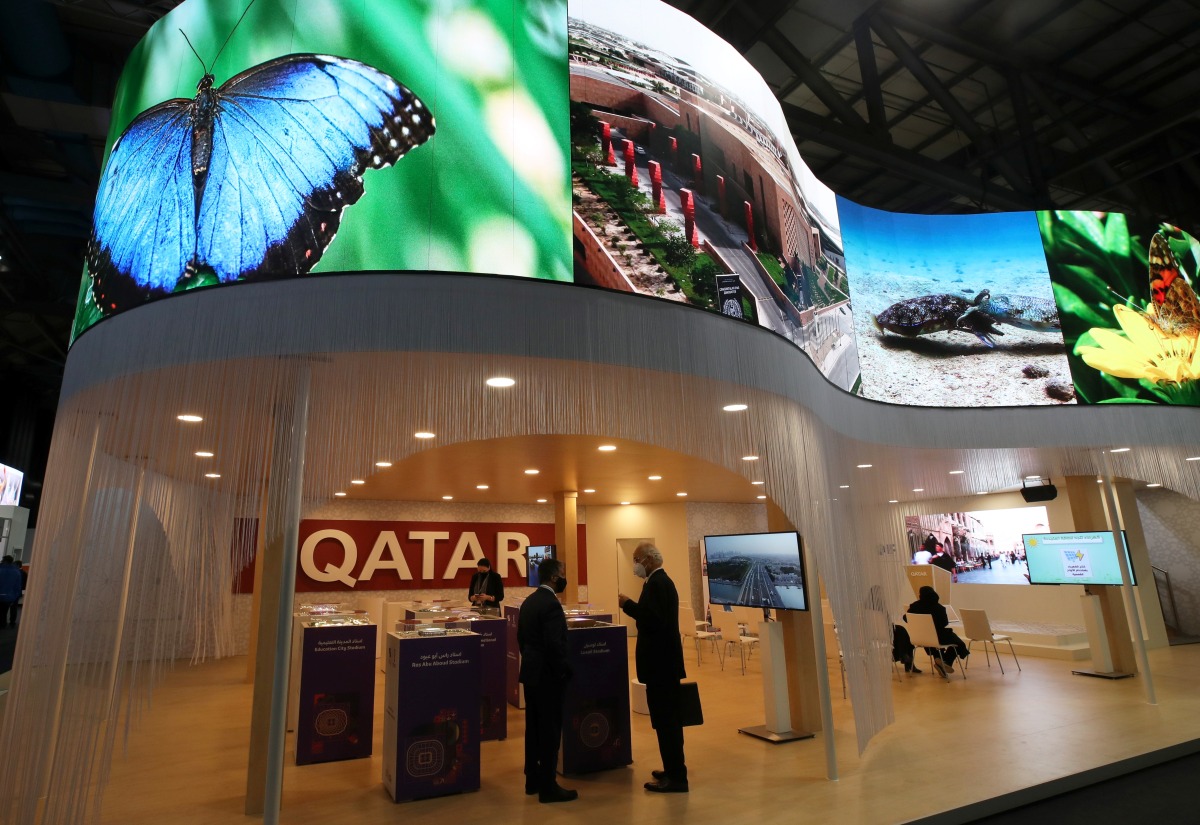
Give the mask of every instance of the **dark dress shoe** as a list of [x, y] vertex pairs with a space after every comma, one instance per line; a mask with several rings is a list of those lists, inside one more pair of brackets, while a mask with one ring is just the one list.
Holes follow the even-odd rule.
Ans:
[[688, 783], [674, 781], [667, 779], [657, 782], [650, 782], [645, 784], [644, 787], [647, 791], [658, 793], [685, 793], [689, 792], [689, 788]]
[[652, 775], [653, 779], [657, 782], [661, 782], [667, 780], [667, 774], [665, 770], [652, 770]]
[[539, 792], [538, 796], [540, 803], [550, 803], [567, 802], [572, 801], [578, 798], [578, 791], [565, 789], [556, 785], [548, 791]]
[[534, 795], [539, 793], [539, 787], [534, 784], [526, 783], [525, 788], [525, 794], [528, 796]]

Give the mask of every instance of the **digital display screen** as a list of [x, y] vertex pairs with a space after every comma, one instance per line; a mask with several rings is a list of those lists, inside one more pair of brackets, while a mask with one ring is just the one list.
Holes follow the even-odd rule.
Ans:
[[19, 506], [21, 498], [21, 491], [23, 480], [23, 473], [15, 468], [0, 464], [0, 506], [6, 505]]
[[[1050, 533], [1028, 534], [1023, 536], [1031, 584], [1122, 585], [1122, 577], [1113, 534], [1107, 531], [1095, 532]], [[1132, 584], [1136, 584], [1125, 538], [1122, 533], [1123, 546]]]
[[808, 605], [800, 535], [795, 532], [706, 536], [704, 542], [710, 602], [714, 604], [801, 610], [809, 610]]
[[529, 545], [526, 550], [527, 568], [527, 582], [529, 587], [539, 587], [540, 583], [538, 568], [541, 563], [547, 559], [556, 558], [556, 545]]
[[1045, 532], [1049, 526], [1047, 507], [1040, 505], [1026, 507], [904, 516], [910, 563], [940, 566], [953, 574], [955, 583], [980, 584], [1029, 585], [1022, 534]]

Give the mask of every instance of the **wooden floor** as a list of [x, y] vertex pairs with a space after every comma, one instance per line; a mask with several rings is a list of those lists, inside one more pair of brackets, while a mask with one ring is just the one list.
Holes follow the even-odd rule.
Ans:
[[[1023, 658], [1024, 671], [989, 669], [976, 654], [967, 680], [944, 681], [926, 674], [893, 683], [897, 722], [875, 738], [862, 758], [857, 755], [849, 703], [841, 698], [838, 672], [831, 670], [840, 781], [827, 781], [822, 738], [775, 746], [738, 733], [738, 727], [763, 723], [760, 669], [754, 660], [743, 677], [735, 661], [723, 672], [710, 653], [699, 668], [691, 657], [688, 672], [700, 682], [707, 724], [687, 730], [686, 747], [692, 793], [668, 796], [649, 794], [640, 787], [659, 762], [647, 716], [633, 715], [633, 767], [562, 780], [580, 792], [579, 802], [545, 807], [523, 794], [522, 757], [523, 712], [510, 708], [508, 741], [483, 743], [483, 788], [477, 793], [394, 805], [381, 785], [381, 758], [286, 769], [282, 822], [297, 825], [392, 823], [413, 815], [465, 825], [545, 821], [570, 822], [707, 823], [892, 823], [927, 816], [1200, 737], [1200, 645], [1151, 651], [1159, 704], [1146, 705], [1140, 680], [1107, 681], [1071, 675], [1068, 662]], [[104, 807], [103, 821], [122, 825], [254, 822], [242, 814], [250, 688], [242, 682], [246, 661], [237, 658], [198, 666], [179, 665], [155, 694], [153, 708], [142, 718], [125, 755], [116, 757]], [[382, 742], [378, 712], [375, 745], [378, 755]]]

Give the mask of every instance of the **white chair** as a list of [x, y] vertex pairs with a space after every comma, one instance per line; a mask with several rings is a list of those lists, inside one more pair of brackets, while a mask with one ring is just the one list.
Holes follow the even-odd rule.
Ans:
[[823, 622], [823, 626], [826, 657], [827, 661], [832, 661], [836, 658], [839, 663], [843, 698], [847, 698], [844, 657], [835, 625], [831, 622]]
[[726, 652], [728, 658], [728, 648], [733, 645], [738, 645], [742, 674], [745, 675], [745, 667], [748, 653], [759, 641], [758, 637], [753, 637], [742, 634], [737, 615], [718, 608], [712, 612], [713, 623], [725, 644]]
[[694, 636], [697, 656], [697, 665], [701, 664], [702, 660], [701, 653], [701, 643], [706, 641], [711, 643], [716, 650], [723, 668], [723, 658], [721, 649], [717, 642], [721, 639], [720, 633], [707, 630], [707, 623], [696, 619], [691, 607], [679, 607], [679, 624], [681, 636]]
[[[907, 616], [907, 627], [911, 642], [917, 647], [924, 647], [929, 656], [931, 669], [945, 676], [946, 664], [942, 653], [947, 649], [953, 648], [954, 644], [944, 644], [939, 641], [932, 617], [927, 614], [918, 614], [910, 612]], [[934, 653], [929, 651], [935, 651], [940, 668], [934, 669]], [[966, 680], [965, 668], [960, 666], [959, 670]]]
[[964, 632], [969, 650], [974, 641], [979, 641], [984, 644], [985, 656], [990, 669], [990, 657], [987, 646], [989, 642], [997, 656], [997, 660], [1003, 676], [1004, 671], [995, 642], [1004, 640], [1008, 645], [1020, 672], [1021, 667], [1012, 644], [1011, 636], [993, 634], [985, 609], [963, 609], [962, 614]]
[[951, 604], [945, 604], [944, 607], [946, 611], [949, 624], [961, 624], [962, 620], [957, 610]]

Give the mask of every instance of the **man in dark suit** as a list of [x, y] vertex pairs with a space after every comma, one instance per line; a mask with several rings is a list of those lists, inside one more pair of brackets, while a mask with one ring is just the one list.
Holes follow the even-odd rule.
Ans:
[[662, 554], [653, 544], [643, 543], [636, 548], [633, 557], [635, 574], [646, 580], [637, 602], [622, 594], [617, 597], [622, 610], [636, 621], [637, 637], [635, 660], [638, 680], [646, 685], [646, 697], [652, 724], [657, 735], [664, 770], [651, 772], [655, 780], [644, 785], [646, 790], [659, 793], [685, 793], [689, 791], [687, 771], [684, 759], [684, 737], [679, 711], [681, 700], [680, 680], [685, 677], [682, 645], [679, 633], [679, 600], [675, 585], [662, 568]]
[[526, 709], [525, 751], [525, 790], [527, 795], [538, 794], [541, 803], [567, 802], [577, 798], [577, 791], [564, 789], [557, 784], [556, 771], [562, 730], [565, 687], [571, 676], [565, 614], [556, 594], [564, 592], [567, 582], [564, 563], [555, 559], [546, 559], [538, 567], [540, 585], [521, 605], [518, 623], [518, 645], [522, 656], [519, 678], [524, 687]]
[[500, 575], [491, 570], [491, 562], [485, 556], [477, 561], [477, 573], [473, 575], [469, 587], [469, 600], [475, 606], [493, 611], [498, 610], [500, 603], [504, 597], [503, 581]]

